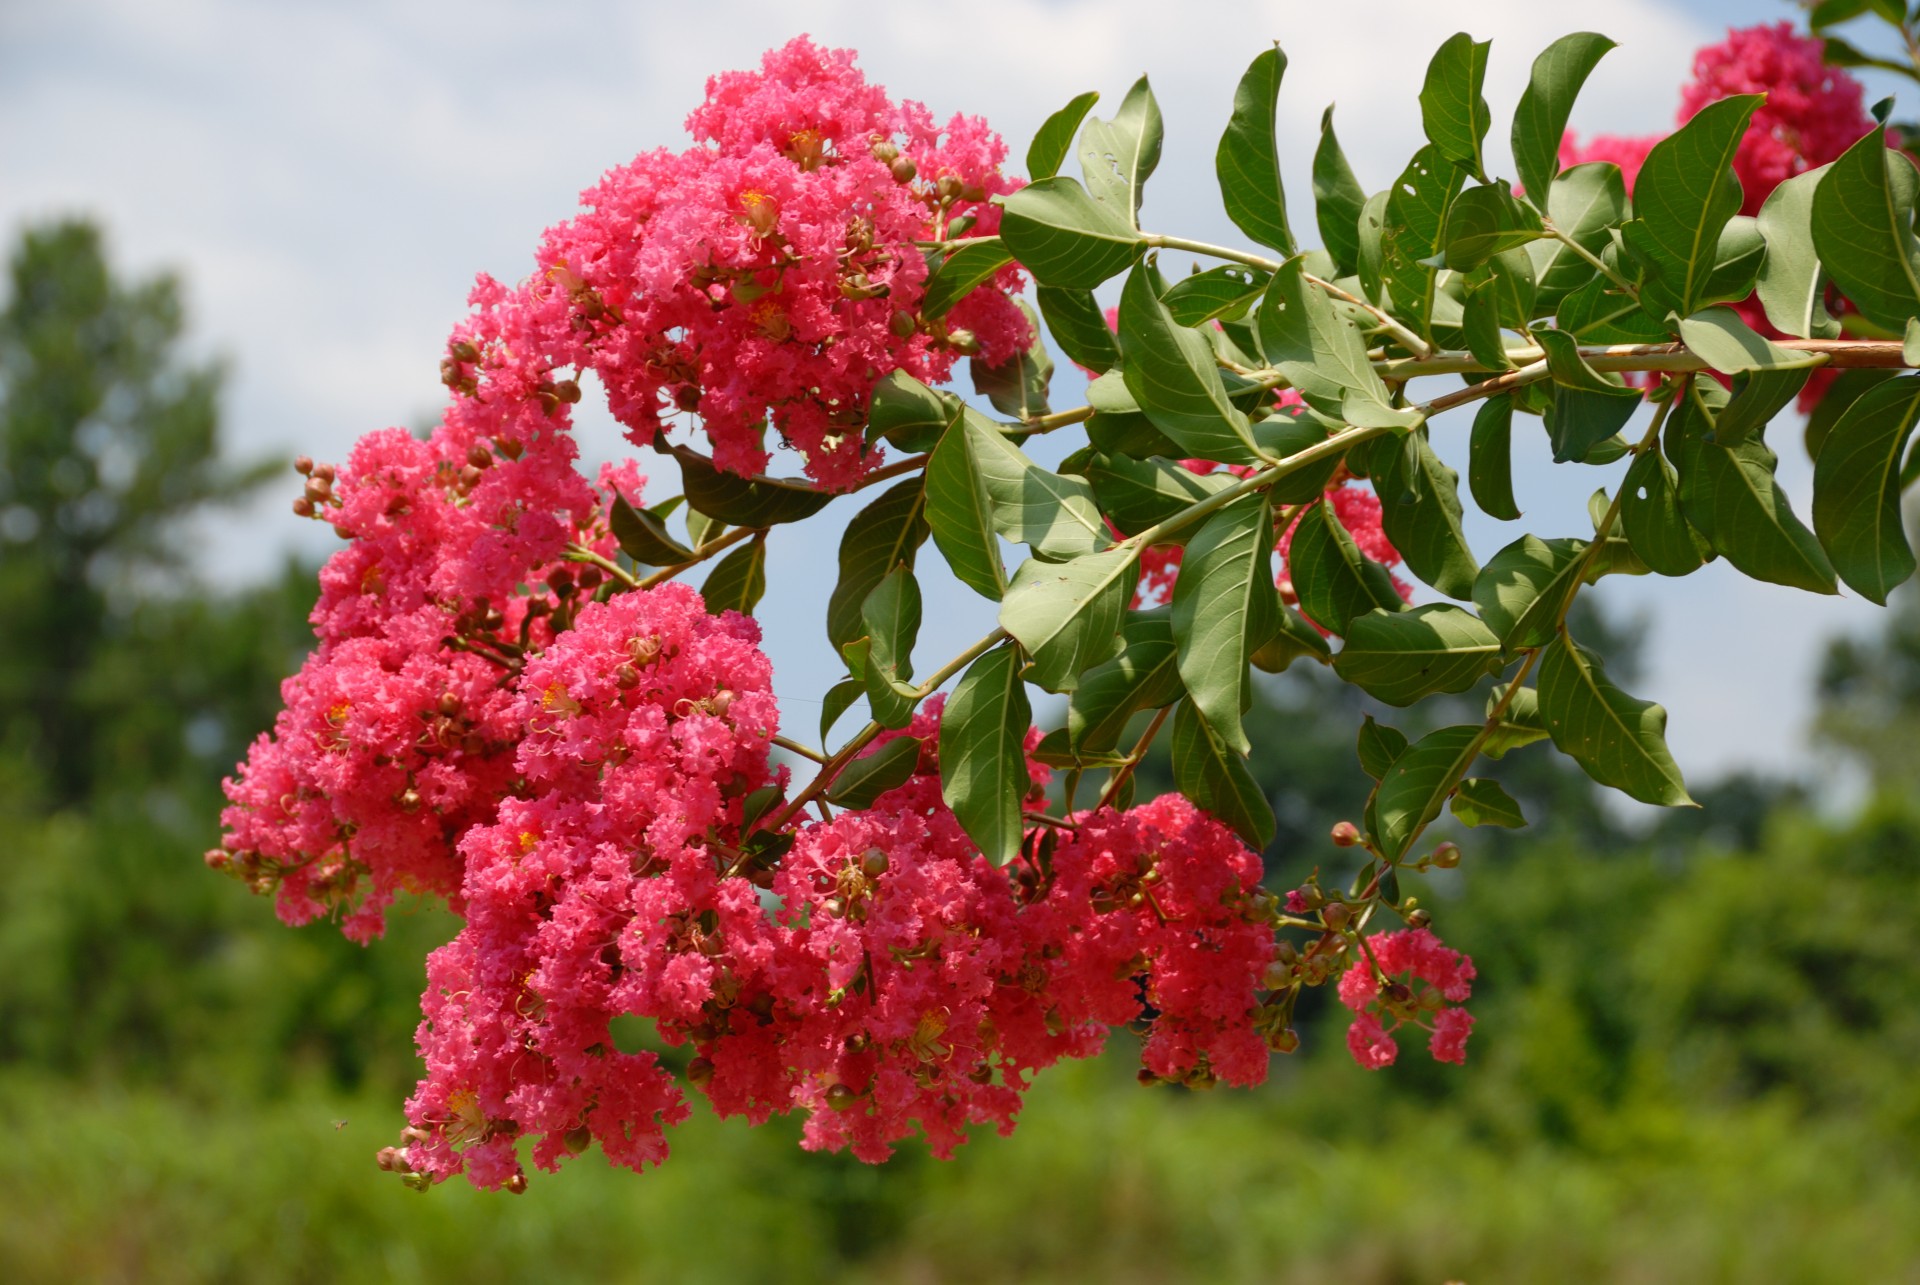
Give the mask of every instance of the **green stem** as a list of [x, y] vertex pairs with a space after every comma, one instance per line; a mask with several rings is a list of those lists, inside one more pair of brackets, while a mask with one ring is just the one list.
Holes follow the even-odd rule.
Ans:
[[1638, 287], [1576, 241], [1543, 217], [1542, 226], [1549, 236], [1561, 243], [1636, 299], [1640, 296]]
[[727, 548], [748, 538], [764, 538], [768, 528], [740, 527], [700, 546], [691, 560], [663, 568], [631, 582], [630, 587], [637, 589], [648, 589], [673, 579]]
[[1121, 767], [1117, 769], [1095, 804], [1095, 810], [1108, 806], [1142, 760], [1171, 713], [1172, 705], [1166, 705], [1158, 710]]
[[818, 764], [824, 764], [828, 759], [824, 753], [781, 735], [776, 735], [772, 737], [773, 744]]
[[572, 544], [563, 556], [567, 560], [588, 564], [596, 567], [629, 588], [638, 587], [638, 579], [615, 562], [582, 545]]

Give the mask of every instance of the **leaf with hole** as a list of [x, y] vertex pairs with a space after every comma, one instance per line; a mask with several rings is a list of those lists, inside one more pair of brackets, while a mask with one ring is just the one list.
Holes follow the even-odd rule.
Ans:
[[1163, 119], [1145, 76], [1132, 86], [1111, 121], [1092, 116], [1085, 121], [1079, 137], [1078, 152], [1089, 195], [1135, 228], [1144, 185], [1159, 163], [1164, 136]]
[[1621, 505], [1621, 521], [1626, 540], [1648, 569], [1666, 576], [1684, 576], [1699, 568], [1712, 548], [1694, 532], [1683, 515], [1677, 495], [1677, 476], [1658, 450], [1649, 450], [1635, 459], [1624, 478]]
[[1269, 274], [1239, 265], [1225, 265], [1187, 276], [1175, 283], [1162, 298], [1176, 324], [1193, 328], [1218, 320], [1235, 320], [1245, 315], [1260, 298], [1267, 285]]

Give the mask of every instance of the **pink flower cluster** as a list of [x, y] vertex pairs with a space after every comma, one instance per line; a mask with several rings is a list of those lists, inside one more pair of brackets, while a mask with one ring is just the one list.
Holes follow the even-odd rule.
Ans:
[[647, 1017], [665, 1045], [689, 1049], [685, 1077], [723, 1113], [762, 1122], [777, 1112], [806, 1111], [805, 1145], [879, 1161], [916, 1128], [946, 1157], [976, 1124], [1009, 1132], [1033, 1073], [1061, 1059], [1098, 1053], [1113, 1025], [1143, 1026], [1145, 1066], [1158, 1078], [1256, 1084], [1265, 1077], [1269, 1048], [1256, 1023], [1259, 990], [1277, 947], [1258, 885], [1261, 863], [1222, 826], [1174, 795], [1126, 812], [1091, 812], [1007, 871], [981, 857], [939, 798], [936, 702], [903, 733], [924, 739], [916, 774], [870, 807], [800, 828], [791, 851], [770, 866], [739, 846], [740, 799], [767, 776], [764, 751], [775, 713], [748, 622], [707, 623], [694, 594], [662, 589], [593, 608], [555, 649], [530, 667], [518, 713], [530, 730], [516, 757], [533, 795], [503, 800], [498, 821], [465, 837], [467, 927], [431, 958], [421, 1042], [429, 1073], [409, 1105], [408, 1147], [385, 1163], [439, 1179], [462, 1172], [481, 1187], [522, 1184], [516, 1142], [534, 1137], [533, 1162], [548, 1169], [597, 1140], [611, 1161], [638, 1169], [665, 1157], [665, 1129], [688, 1112], [676, 1081], [653, 1051], [621, 1052], [609, 1028], [619, 1016]]
[[942, 126], [917, 102], [893, 103], [855, 68], [851, 51], [822, 50], [804, 37], [766, 55], [760, 70], [712, 77], [706, 100], [687, 120], [697, 144], [679, 154], [657, 149], [610, 171], [582, 196], [583, 212], [546, 232], [533, 278], [515, 289], [483, 276], [474, 290], [475, 315], [455, 336], [443, 373], [451, 388], [480, 400], [514, 399], [551, 382], [557, 370], [592, 371], [606, 389], [610, 409], [637, 445], [651, 445], [677, 413], [697, 414], [720, 468], [748, 475], [768, 466], [767, 424], [803, 455], [807, 475], [833, 489], [849, 487], [880, 460], [861, 437], [871, 387], [897, 368], [927, 382], [940, 382], [962, 352], [1004, 361], [1030, 342], [1030, 327], [1008, 294], [1021, 280], [1010, 266], [935, 320], [920, 314], [928, 266], [916, 242], [996, 231], [1000, 212], [989, 199], [1018, 185], [998, 171], [1006, 145], [979, 117], [956, 116]]
[[1469, 997], [1475, 970], [1470, 958], [1443, 945], [1430, 930], [1418, 928], [1374, 935], [1366, 940], [1367, 949], [1339, 979], [1338, 998], [1356, 1014], [1348, 1032], [1349, 1051], [1362, 1066], [1381, 1070], [1397, 1059], [1398, 1047], [1392, 1035], [1408, 1022], [1430, 1030], [1429, 1050], [1436, 1060], [1462, 1064], [1474, 1019], [1460, 1004]]

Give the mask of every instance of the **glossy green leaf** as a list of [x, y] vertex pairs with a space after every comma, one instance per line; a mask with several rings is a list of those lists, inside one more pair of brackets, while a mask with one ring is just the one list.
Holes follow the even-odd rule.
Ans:
[[1328, 253], [1335, 261], [1337, 275], [1351, 275], [1356, 269], [1359, 256], [1358, 222], [1366, 197], [1347, 160], [1333, 128], [1333, 107], [1329, 106], [1322, 115], [1320, 137], [1313, 160], [1312, 176], [1317, 226]]
[[1187, 544], [1172, 596], [1172, 630], [1178, 650], [1178, 671], [1190, 698], [1222, 740], [1243, 755], [1252, 748], [1241, 726], [1241, 712], [1252, 696], [1250, 662], [1253, 652], [1279, 628], [1279, 600], [1272, 574], [1273, 513], [1263, 496], [1249, 496], [1214, 513]]
[[1041, 285], [1089, 290], [1126, 269], [1145, 248], [1141, 235], [1123, 211], [1096, 201], [1077, 181], [1063, 176], [1041, 180], [999, 199], [1004, 208], [1000, 238]]
[[922, 315], [930, 320], [942, 317], [959, 301], [1012, 261], [1013, 254], [997, 236], [963, 245], [946, 256], [927, 281], [920, 308]]
[[1216, 152], [1216, 170], [1226, 211], [1237, 227], [1255, 241], [1288, 256], [1295, 251], [1287, 219], [1285, 195], [1278, 164], [1276, 129], [1277, 99], [1286, 64], [1285, 54], [1276, 46], [1258, 54], [1236, 88], [1232, 116]]
[[1514, 366], [1505, 353], [1506, 337], [1501, 327], [1500, 306], [1491, 279], [1480, 283], [1469, 282], [1466, 297], [1462, 305], [1464, 343], [1469, 353], [1489, 371], [1504, 371]]
[[1221, 319], [1234, 320], [1243, 316], [1259, 300], [1267, 285], [1267, 274], [1239, 265], [1225, 265], [1187, 276], [1176, 283], [1163, 295], [1163, 301], [1177, 324], [1191, 328]]
[[1869, 389], [1899, 375], [1899, 371], [1883, 369], [1850, 369], [1838, 373], [1807, 417], [1805, 443], [1808, 455], [1816, 460], [1833, 426], [1848, 407]]
[[1636, 389], [1618, 389], [1608, 392], [1581, 390], [1555, 384], [1545, 418], [1555, 462], [1607, 463], [1619, 454], [1603, 455], [1606, 446], [1631, 419], [1642, 403], [1642, 395]]
[[1018, 651], [1009, 645], [987, 652], [967, 669], [946, 705], [937, 737], [943, 799], [974, 843], [995, 863], [1003, 866], [1018, 855], [1023, 836], [1022, 809], [1031, 784], [1024, 753], [1024, 740], [1031, 723], [1031, 708], [1020, 676]]
[[1308, 658], [1322, 664], [1331, 663], [1331, 649], [1324, 637], [1296, 611], [1282, 602], [1278, 609], [1279, 629], [1253, 653], [1252, 664], [1267, 673], [1283, 673], [1297, 659]]
[[1617, 377], [1610, 378], [1595, 370], [1581, 355], [1574, 337], [1562, 331], [1542, 328], [1533, 336], [1544, 352], [1553, 382], [1572, 389], [1605, 393], [1617, 393], [1624, 387]]
[[1578, 588], [1579, 569], [1587, 542], [1571, 539], [1543, 540], [1528, 533], [1503, 549], [1487, 562], [1474, 586], [1474, 600], [1482, 619], [1509, 652], [1539, 646], [1552, 637], [1571, 594]]
[[610, 527], [623, 552], [637, 563], [659, 567], [675, 565], [693, 560], [694, 552], [673, 539], [658, 516], [630, 505], [624, 498], [616, 495], [610, 507], [609, 518]]
[[832, 728], [844, 714], [866, 692], [862, 679], [849, 677], [835, 684], [823, 697], [820, 732], [823, 745], [828, 739]]
[[1362, 285], [1362, 293], [1369, 299], [1383, 304], [1387, 301], [1386, 267], [1387, 256], [1386, 227], [1392, 190], [1373, 193], [1363, 204], [1357, 225], [1358, 245], [1356, 271]]
[[1008, 584], [995, 527], [993, 506], [984, 479], [974, 457], [966, 429], [967, 417], [957, 413], [929, 460], [925, 473], [925, 517], [935, 542], [957, 579], [995, 602], [1004, 598]]
[[[1308, 414], [1291, 417], [1284, 412], [1254, 426], [1255, 439], [1270, 457], [1285, 461], [1307, 449], [1325, 442], [1329, 434], [1326, 422]], [[1328, 487], [1333, 475], [1346, 459], [1346, 455], [1332, 455], [1277, 478], [1267, 492], [1277, 507], [1298, 505], [1316, 500]]]
[[1136, 227], [1143, 186], [1159, 163], [1164, 135], [1162, 117], [1145, 76], [1132, 86], [1112, 119], [1087, 118], [1079, 138], [1078, 152], [1089, 195]]
[[1032, 661], [1029, 678], [1047, 691], [1072, 692], [1083, 672], [1113, 656], [1119, 648], [1121, 623], [1138, 581], [1137, 557], [1132, 549], [1120, 548], [1059, 563], [1030, 558], [1017, 570], [999, 612], [999, 624], [1023, 644]]
[[871, 399], [866, 439], [869, 444], [885, 440], [907, 451], [931, 451], [958, 410], [960, 401], [948, 393], [935, 390], [903, 371], [896, 370], [876, 383]]
[[1297, 521], [1289, 551], [1288, 566], [1301, 609], [1308, 617], [1334, 633], [1344, 635], [1352, 619], [1376, 608], [1397, 612], [1405, 607], [1386, 568], [1364, 556], [1324, 499], [1307, 509]]
[[910, 478], [890, 488], [853, 518], [841, 538], [838, 555], [839, 576], [828, 602], [827, 633], [835, 651], [868, 631], [860, 611], [870, 592], [896, 567], [913, 568], [918, 549], [929, 533], [925, 515], [925, 495], [920, 478]]
[[1382, 452], [1387, 458], [1373, 470], [1374, 489], [1380, 498], [1384, 531], [1413, 574], [1445, 595], [1464, 600], [1470, 598], [1479, 567], [1464, 534], [1457, 472], [1444, 464], [1433, 450], [1424, 430], [1417, 430], [1402, 439], [1400, 450]]
[[1736, 376], [1731, 402], [1715, 417], [1713, 440], [1721, 446], [1734, 446], [1763, 431], [1766, 425], [1797, 398], [1809, 379], [1810, 371], [1805, 368], [1757, 371]]
[[1185, 692], [1179, 675], [1170, 608], [1128, 613], [1122, 628], [1123, 646], [1118, 655], [1086, 672], [1069, 700], [1065, 729], [1068, 745], [1077, 753], [1098, 753], [1115, 749], [1134, 713], [1171, 704]]
[[1353, 618], [1334, 667], [1339, 676], [1387, 704], [1404, 707], [1435, 693], [1465, 691], [1496, 667], [1502, 656], [1500, 642], [1479, 618], [1450, 604], [1430, 604], [1402, 612], [1373, 611]]
[[1364, 720], [1358, 735], [1358, 755], [1363, 771], [1376, 782], [1382, 779], [1395, 761], [1408, 748], [1409, 740], [1406, 735], [1397, 729], [1378, 722], [1369, 714]]
[[1783, 348], [1758, 334], [1729, 307], [1710, 307], [1680, 320], [1677, 324], [1682, 342], [1713, 369], [1728, 374], [1753, 371], [1780, 371], [1805, 369], [1820, 362], [1817, 354]]
[[[1098, 455], [1088, 466], [1087, 476], [1100, 512], [1113, 521], [1120, 531], [1131, 536], [1169, 519], [1196, 502], [1235, 484], [1238, 479], [1227, 473], [1197, 474], [1180, 465], [1163, 459], [1140, 461], [1124, 455]], [[1190, 539], [1191, 531], [1180, 532], [1177, 540]]]
[[1515, 198], [1503, 179], [1499, 184], [1471, 188], [1461, 192], [1448, 209], [1442, 243], [1448, 267], [1458, 271], [1470, 271], [1498, 254], [1524, 246], [1544, 235], [1538, 213]]
[[1813, 515], [1814, 529], [1842, 580], [1875, 603], [1884, 603], [1890, 590], [1913, 575], [1915, 559], [1904, 532], [1900, 504], [1902, 459], [1920, 413], [1920, 377], [1903, 377], [1877, 385], [1851, 403], [1834, 426], [1815, 464]]
[[1529, 194], [1546, 194], [1559, 170], [1559, 152], [1576, 96], [1601, 57], [1616, 46], [1612, 39], [1593, 33], [1575, 33], [1557, 39], [1537, 57], [1515, 113], [1511, 139], [1516, 173]]
[[1679, 504], [1675, 472], [1658, 451], [1649, 450], [1634, 460], [1622, 484], [1621, 520], [1625, 535], [1632, 548], [1649, 569], [1665, 576], [1684, 576], [1701, 567], [1707, 551], [1686, 520]]
[[1556, 747], [1574, 759], [1594, 780], [1617, 789], [1642, 802], [1664, 806], [1691, 805], [1681, 774], [1665, 743], [1666, 710], [1659, 705], [1638, 700], [1611, 683], [1598, 656], [1561, 635], [1542, 654], [1538, 689], [1540, 711]]
[[1920, 242], [1913, 229], [1916, 194], [1920, 192], [1920, 178], [1906, 157], [1886, 146], [1882, 129], [1875, 127], [1829, 167], [1813, 193], [1811, 223], [1814, 248], [1836, 285], [1867, 319], [1896, 332], [1903, 330], [1908, 319], [1920, 313]]
[[1488, 697], [1487, 717], [1491, 722], [1491, 729], [1482, 747], [1482, 754], [1491, 759], [1499, 759], [1512, 750], [1547, 739], [1548, 733], [1539, 713], [1537, 690], [1522, 687], [1514, 692], [1510, 700], [1507, 695], [1509, 685], [1500, 685], [1492, 689]]
[[1187, 699], [1176, 704], [1171, 726], [1170, 747], [1175, 788], [1201, 808], [1231, 828], [1255, 851], [1263, 850], [1273, 839], [1275, 821], [1271, 806], [1241, 756], [1233, 752]]
[[1029, 180], [1037, 181], [1054, 177], [1072, 148], [1074, 138], [1099, 95], [1097, 91], [1088, 91], [1077, 96], [1064, 107], [1050, 115], [1037, 132], [1029, 147], [1026, 160]]
[[1049, 332], [1068, 358], [1098, 375], [1118, 366], [1120, 358], [1118, 342], [1097, 302], [1089, 291], [1040, 284], [1035, 291], [1036, 302]]
[[978, 354], [969, 360], [969, 368], [975, 392], [987, 397], [994, 408], [1017, 419], [1026, 420], [1049, 413], [1048, 395], [1054, 364], [1041, 332], [1038, 318], [1023, 300], [1015, 300], [1016, 305], [1026, 316], [1031, 326], [1032, 338], [1028, 346], [1000, 363], [989, 364]]
[[1429, 64], [1419, 99], [1426, 136], [1442, 157], [1467, 168], [1474, 175], [1484, 178], [1483, 142], [1491, 122], [1490, 108], [1482, 95], [1490, 42], [1476, 42], [1464, 31], [1445, 40]]
[[1485, 400], [1477, 411], [1470, 438], [1469, 487], [1476, 504], [1490, 516], [1503, 520], [1517, 520], [1521, 515], [1513, 496], [1512, 483], [1511, 446], [1512, 398], [1502, 394]]
[[707, 458], [684, 446], [675, 446], [670, 450], [680, 465], [687, 502], [701, 512], [731, 525], [754, 528], [797, 521], [814, 515], [834, 497], [799, 481], [764, 478], [747, 479], [716, 469]]
[[1089, 484], [1085, 478], [1057, 474], [1038, 466], [991, 423], [969, 409], [963, 412], [958, 431], [964, 434], [966, 453], [978, 482], [985, 490], [994, 531], [1012, 542], [1029, 545], [1037, 554], [1053, 559], [1074, 558], [1103, 547], [1112, 541]]
[[863, 809], [870, 807], [883, 794], [904, 784], [912, 777], [920, 757], [922, 742], [916, 737], [902, 736], [888, 741], [870, 752], [847, 763], [826, 793], [827, 802], [841, 807]]
[[714, 614], [731, 609], [750, 616], [765, 590], [765, 542], [755, 538], [734, 549], [715, 566], [702, 587], [701, 592], [707, 611]]
[[1776, 455], [1760, 441], [1751, 439], [1730, 449], [1705, 440], [1711, 428], [1699, 401], [1699, 384], [1669, 417], [1666, 431], [1668, 455], [1678, 470], [1681, 507], [1687, 518], [1733, 566], [1753, 578], [1827, 594], [1838, 592], [1834, 570], [1815, 536], [1794, 516], [1787, 498], [1775, 483]]
[[1384, 288], [1398, 311], [1423, 333], [1428, 332], [1435, 305], [1436, 265], [1447, 211], [1461, 190], [1467, 173], [1431, 145], [1421, 149], [1396, 181], [1388, 196], [1381, 234], [1381, 274]]
[[912, 570], [898, 565], [880, 580], [861, 605], [861, 615], [868, 642], [864, 673], [868, 700], [876, 721], [889, 728], [903, 727], [911, 720], [917, 701], [896, 688], [912, 677], [911, 655], [922, 621], [922, 598]]
[[1637, 298], [1618, 288], [1606, 277], [1596, 273], [1582, 286], [1563, 297], [1559, 302], [1555, 318], [1556, 328], [1573, 336], [1583, 345], [1632, 344], [1670, 342], [1671, 336], [1666, 323], [1647, 314]]
[[1690, 315], [1708, 301], [1706, 283], [1716, 264], [1722, 231], [1741, 206], [1742, 190], [1731, 163], [1753, 113], [1763, 99], [1761, 95], [1735, 95], [1709, 103], [1679, 128], [1652, 148], [1634, 183], [1634, 219], [1625, 226], [1627, 244], [1650, 268], [1642, 296], [1661, 310]]
[[718, 538], [726, 532], [726, 523], [688, 507], [685, 517], [685, 522], [691, 547], [697, 549]]
[[1203, 336], [1175, 322], [1154, 287], [1152, 268], [1141, 264], [1132, 271], [1123, 290], [1119, 312], [1124, 384], [1154, 424], [1191, 456], [1229, 463], [1252, 463], [1258, 460], [1247, 415], [1232, 405], [1211, 348]]
[[[1590, 254], [1600, 255], [1610, 241], [1609, 230], [1627, 216], [1628, 201], [1624, 180], [1618, 166], [1606, 161], [1576, 165], [1554, 179], [1547, 193], [1546, 213], [1556, 228]], [[1593, 266], [1558, 239], [1536, 241], [1526, 248], [1535, 270], [1539, 309], [1551, 311], [1560, 301], [1594, 277]]]
[[[1342, 419], [1349, 401], [1366, 402], [1383, 411], [1389, 411], [1389, 393], [1368, 359], [1367, 342], [1351, 319], [1336, 312], [1325, 292], [1306, 283], [1301, 259], [1291, 259], [1274, 274], [1258, 317], [1258, 332], [1266, 360], [1281, 372], [1311, 406], [1332, 418]], [[1407, 424], [1417, 422], [1417, 415], [1398, 413]]]
[[1398, 756], [1381, 780], [1372, 806], [1381, 854], [1390, 862], [1398, 862], [1424, 827], [1435, 819], [1477, 756], [1481, 727], [1474, 725], [1442, 728], [1423, 737]]
[[1814, 196], [1830, 166], [1822, 166], [1783, 181], [1769, 194], [1757, 215], [1757, 226], [1767, 245], [1767, 253], [1757, 280], [1757, 292], [1769, 321], [1782, 332], [1803, 338], [1831, 339], [1840, 337], [1840, 325], [1825, 307], [1826, 272], [1820, 261], [1812, 228]]
[[1494, 826], [1505, 828], [1524, 828], [1527, 822], [1521, 807], [1496, 780], [1488, 778], [1469, 778], [1461, 783], [1450, 804], [1452, 814], [1464, 824], [1471, 827]]

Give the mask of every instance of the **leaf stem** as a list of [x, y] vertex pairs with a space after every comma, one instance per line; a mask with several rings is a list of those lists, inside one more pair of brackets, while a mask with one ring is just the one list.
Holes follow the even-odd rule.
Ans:
[[1552, 238], [1560, 242], [1634, 298], [1639, 299], [1639, 291], [1637, 286], [1552, 223], [1542, 212], [1542, 228]]
[[1106, 807], [1123, 787], [1145, 755], [1171, 713], [1172, 705], [1166, 705], [1157, 710], [1152, 720], [1128, 755], [1125, 762], [1115, 772], [1096, 802], [1094, 811]]
[[727, 548], [748, 538], [764, 538], [768, 529], [764, 527], [740, 527], [700, 546], [691, 560], [663, 568], [631, 582], [629, 587], [637, 589], [648, 589], [675, 578]]
[[590, 548], [576, 543], [571, 545], [563, 556], [567, 560], [588, 564], [596, 567], [629, 588], [638, 587], [638, 578], [611, 560], [606, 558]]
[[824, 764], [828, 759], [824, 753], [781, 735], [776, 734], [771, 739], [774, 744], [795, 754], [819, 764]]

